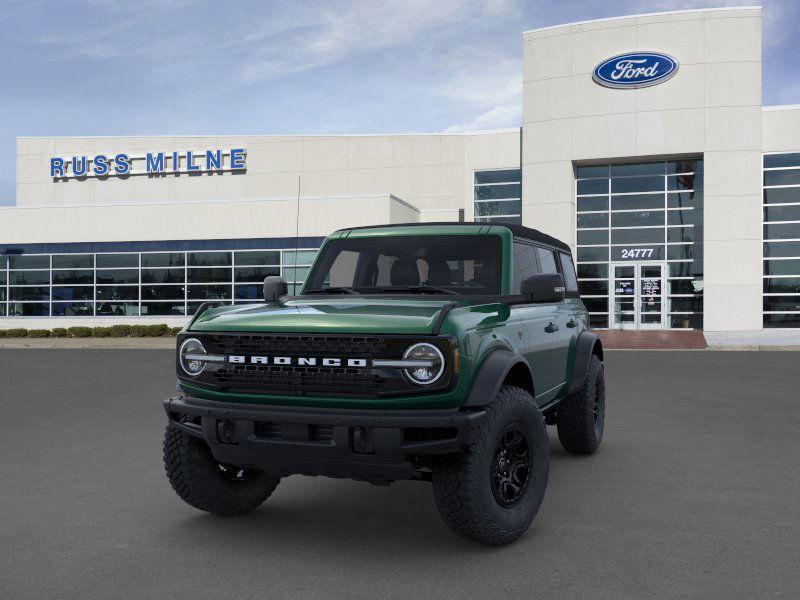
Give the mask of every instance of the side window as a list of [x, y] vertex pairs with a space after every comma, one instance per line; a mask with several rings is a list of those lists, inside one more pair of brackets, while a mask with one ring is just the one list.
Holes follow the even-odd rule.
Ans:
[[540, 271], [536, 251], [536, 247], [526, 243], [515, 241], [513, 245], [513, 271], [512, 294], [521, 294], [521, 282], [528, 277]]
[[573, 261], [571, 255], [562, 252], [560, 255], [561, 260], [562, 272], [564, 278], [566, 290], [568, 292], [578, 292], [578, 286]]
[[538, 255], [542, 273], [559, 273], [556, 260], [555, 252], [551, 250], [538, 247], [536, 248]]

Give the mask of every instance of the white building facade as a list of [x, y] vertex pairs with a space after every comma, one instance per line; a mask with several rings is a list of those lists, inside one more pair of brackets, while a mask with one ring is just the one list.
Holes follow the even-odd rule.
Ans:
[[800, 328], [800, 106], [763, 107], [761, 101], [761, 8], [686, 11], [625, 17], [539, 29], [523, 33], [523, 122], [519, 129], [463, 134], [402, 135], [19, 138], [17, 150], [17, 206], [0, 209], [0, 327], [47, 327], [118, 322], [183, 322], [203, 301], [257, 302], [264, 276], [281, 273], [293, 286], [301, 283], [324, 235], [343, 227], [388, 223], [455, 221], [515, 222], [552, 234], [574, 247], [583, 299], [597, 328], [666, 329], [694, 328], [712, 332], [763, 332]]

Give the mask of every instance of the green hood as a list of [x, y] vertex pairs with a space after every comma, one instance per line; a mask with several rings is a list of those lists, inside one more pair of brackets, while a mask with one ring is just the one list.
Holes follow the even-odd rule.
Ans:
[[214, 308], [206, 311], [191, 326], [190, 331], [236, 331], [249, 332], [344, 333], [432, 334], [440, 309], [454, 298], [416, 299], [325, 298], [317, 300], [289, 301], [285, 303], [265, 304]]

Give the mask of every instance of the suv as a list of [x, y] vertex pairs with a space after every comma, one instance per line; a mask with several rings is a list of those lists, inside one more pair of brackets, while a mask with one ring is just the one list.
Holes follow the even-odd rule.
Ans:
[[604, 420], [603, 351], [598, 337], [587, 330], [588, 314], [580, 299], [569, 246], [553, 238], [526, 227], [482, 223], [441, 223], [353, 228], [334, 232], [324, 242], [299, 294], [287, 296], [287, 284], [277, 276], [264, 281], [265, 304], [216, 307], [204, 304], [178, 336], [176, 366], [180, 395], [164, 401], [168, 422], [163, 446], [167, 477], [180, 497], [195, 508], [223, 515], [238, 515], [252, 511], [271, 495], [282, 477], [298, 474], [358, 479], [382, 486], [405, 478], [432, 482], [435, 501], [445, 523], [458, 534], [483, 543], [499, 545], [512, 542], [525, 532], [541, 505], [549, 474], [547, 423], [555, 425], [563, 448], [575, 454], [593, 454], [601, 442]]

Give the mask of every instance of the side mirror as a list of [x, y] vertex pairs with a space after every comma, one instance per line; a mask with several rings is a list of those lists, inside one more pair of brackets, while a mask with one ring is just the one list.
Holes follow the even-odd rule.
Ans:
[[558, 273], [537, 273], [523, 280], [521, 284], [521, 293], [527, 297], [533, 303], [554, 303], [563, 301], [565, 297], [565, 285], [563, 275]]
[[282, 277], [275, 275], [271, 276], [267, 276], [264, 280], [263, 289], [264, 298], [266, 302], [279, 302], [279, 297], [287, 295], [288, 291], [288, 287], [286, 282]]

